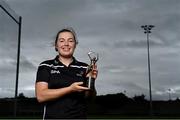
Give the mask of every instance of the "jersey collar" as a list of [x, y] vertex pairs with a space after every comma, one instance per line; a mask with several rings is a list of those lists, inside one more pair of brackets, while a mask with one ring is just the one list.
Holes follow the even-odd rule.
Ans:
[[[59, 60], [59, 55], [57, 55], [54, 60], [54, 63], [57, 65], [65, 65], [60, 61]], [[68, 65], [76, 64], [77, 63], [77, 59], [76, 61], [75, 57], [73, 57], [73, 61]]]

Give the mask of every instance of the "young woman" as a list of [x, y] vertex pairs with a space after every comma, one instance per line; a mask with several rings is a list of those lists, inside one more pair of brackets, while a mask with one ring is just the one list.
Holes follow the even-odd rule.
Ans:
[[[86, 74], [88, 65], [75, 59], [73, 55], [78, 42], [77, 41], [75, 32], [71, 29], [67, 28], [59, 31], [56, 36], [55, 45], [55, 49], [58, 53], [58, 54], [55, 58], [51, 60], [47, 60], [41, 63], [38, 68], [36, 81], [35, 88], [37, 100], [42, 103], [44, 103], [44, 113], [43, 118], [47, 119], [60, 118], [86, 118], [87, 113], [87, 102], [86, 98], [87, 96], [96, 92], [96, 90], [89, 90], [89, 88], [85, 86], [84, 85], [85, 82], [90, 74]], [[95, 64], [91, 73], [92, 78], [96, 79], [97, 77], [97, 67]]]

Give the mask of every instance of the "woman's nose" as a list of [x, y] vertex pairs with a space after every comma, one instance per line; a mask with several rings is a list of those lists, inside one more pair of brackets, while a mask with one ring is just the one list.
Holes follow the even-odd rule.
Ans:
[[64, 45], [69, 45], [69, 43], [70, 42], [66, 41], [65, 40]]

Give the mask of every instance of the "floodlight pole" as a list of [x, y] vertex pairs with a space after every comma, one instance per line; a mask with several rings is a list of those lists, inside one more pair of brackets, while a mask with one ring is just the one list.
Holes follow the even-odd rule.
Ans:
[[152, 99], [151, 84], [151, 72], [150, 57], [149, 42], [149, 34], [151, 33], [151, 29], [156, 26], [153, 25], [144, 25], [140, 27], [144, 29], [144, 32], [147, 36], [147, 46], [148, 60], [148, 69], [149, 83], [149, 90], [150, 104], [150, 114], [152, 117], [153, 113], [153, 110]]
[[20, 15], [19, 19], [19, 23], [18, 36], [18, 43], [17, 58], [17, 65], [16, 69], [17, 67], [16, 72], [16, 77], [15, 92], [15, 98], [14, 113], [15, 118], [17, 114], [17, 102], [18, 92], [18, 88], [19, 74], [19, 70], [20, 56], [20, 50], [21, 36], [21, 30], [22, 26], [21, 28], [22, 24], [22, 18]]
[[20, 23], [12, 16], [14, 15], [11, 15], [1, 4], [0, 6], [3, 10], [4, 12], [8, 14], [8, 16], [9, 16], [18, 24]]
[[18, 25], [18, 42], [17, 57], [16, 71], [16, 75], [15, 90], [15, 94], [14, 99], [15, 97], [14, 106], [14, 117], [16, 117], [17, 113], [17, 101], [18, 91], [18, 87], [19, 73], [19, 68], [20, 54], [20, 50], [21, 36], [22, 17], [20, 15], [19, 17], [19, 21], [16, 20], [13, 16], [14, 15], [12, 15], [1, 5], [0, 4], [0, 9], [1, 7], [3, 11], [9, 16], [11, 16], [9, 17], [13, 19], [12, 20], [16, 22]]

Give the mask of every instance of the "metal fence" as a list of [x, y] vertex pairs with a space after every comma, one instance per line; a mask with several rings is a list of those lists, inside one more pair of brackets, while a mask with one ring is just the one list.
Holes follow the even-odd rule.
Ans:
[[13, 98], [14, 96], [14, 116], [16, 116], [16, 111], [17, 107], [16, 103], [18, 91], [18, 86], [19, 68], [20, 48], [21, 27], [21, 20], [22, 20], [21, 16], [17, 15], [9, 6], [4, 0], [0, 0], [0, 58], [1, 56], [0, 63], [0, 97], [3, 98]]

